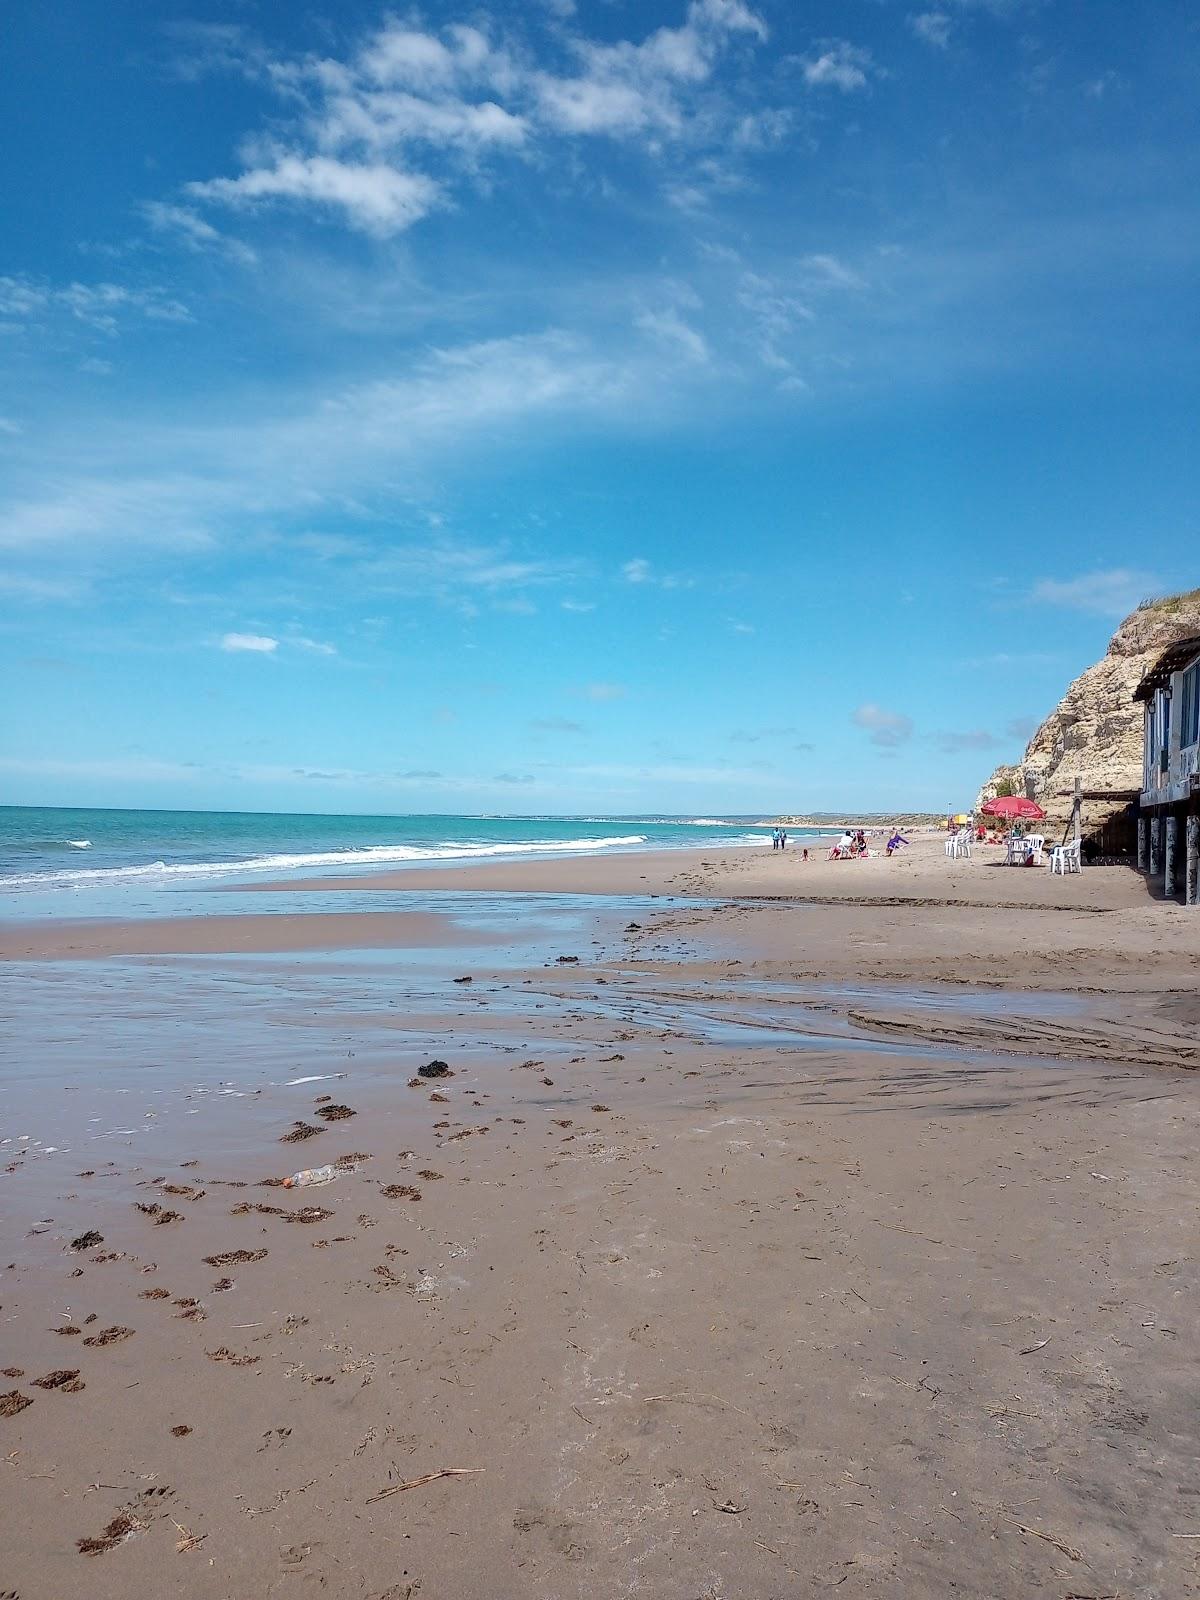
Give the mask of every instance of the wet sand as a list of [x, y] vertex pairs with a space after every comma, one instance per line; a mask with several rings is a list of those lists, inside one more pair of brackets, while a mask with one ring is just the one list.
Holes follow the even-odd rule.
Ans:
[[[75, 956], [40, 928], [9, 969], [16, 1065], [3, 1082], [4, 1337], [0, 1413], [6, 1497], [0, 1592], [35, 1597], [286, 1594], [490, 1597], [896, 1595], [1179, 1597], [1195, 1591], [1199, 1534], [1195, 1224], [1200, 1116], [1195, 1007], [1200, 939], [1180, 908], [1151, 905], [1133, 874], [1067, 880], [914, 859], [910, 881], [852, 862], [839, 882], [766, 854], [721, 865], [624, 857], [629, 892], [675, 896], [564, 943], [553, 927], [527, 967], [437, 951], [434, 929], [419, 929], [420, 965], [361, 889], [277, 955], [179, 954], [179, 926]], [[492, 891], [587, 882], [604, 862], [473, 869]], [[287, 1192], [276, 1181], [294, 1168], [341, 1161], [334, 1183]], [[369, 949], [333, 936], [364, 916], [382, 919]], [[227, 937], [264, 919], [220, 908]], [[462, 873], [436, 872], [434, 887], [463, 890]], [[452, 1075], [420, 1076], [435, 1057]]]
[[0, 928], [0, 960], [64, 959], [169, 954], [225, 954], [350, 949], [464, 946], [476, 942], [470, 934], [436, 913], [361, 911], [298, 917], [284, 914], [190, 917], [164, 917], [126, 921], [115, 918], [11, 924]]

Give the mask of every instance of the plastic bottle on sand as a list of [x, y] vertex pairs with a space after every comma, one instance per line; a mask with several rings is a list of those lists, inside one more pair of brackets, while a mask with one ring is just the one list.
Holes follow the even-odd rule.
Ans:
[[338, 1176], [337, 1168], [331, 1164], [314, 1169], [303, 1169], [284, 1180], [283, 1187], [290, 1188], [300, 1187], [331, 1182]]

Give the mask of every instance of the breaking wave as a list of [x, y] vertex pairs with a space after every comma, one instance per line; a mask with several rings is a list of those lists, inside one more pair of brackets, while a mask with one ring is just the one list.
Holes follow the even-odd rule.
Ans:
[[0, 888], [33, 887], [66, 887], [110, 881], [115, 882], [140, 879], [242, 875], [248, 873], [288, 872], [303, 868], [354, 867], [543, 854], [585, 854], [612, 848], [631, 848], [648, 842], [645, 833], [598, 839], [552, 840], [472, 844], [449, 841], [430, 846], [388, 845], [320, 852], [268, 854], [235, 861], [167, 863], [161, 860], [145, 864], [0, 877]]

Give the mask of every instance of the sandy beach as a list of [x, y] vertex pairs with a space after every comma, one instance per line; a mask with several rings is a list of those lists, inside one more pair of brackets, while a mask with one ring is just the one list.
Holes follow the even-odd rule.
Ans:
[[[404, 871], [212, 894], [212, 915], [29, 921], [0, 928], [16, 1064], [4, 1102], [3, 1462], [6, 1502], [0, 1594], [78, 1597], [335, 1593], [379, 1600], [492, 1597], [882, 1595], [1172, 1599], [1197, 1591], [1195, 1224], [1200, 1136], [1200, 937], [1193, 912], [1154, 901], [1136, 873], [1101, 867], [1069, 879], [999, 865], [996, 852], [953, 863], [924, 836], [896, 860], [835, 863], [767, 851], [677, 852]], [[287, 1191], [283, 1176], [328, 1163], [333, 1182]]]

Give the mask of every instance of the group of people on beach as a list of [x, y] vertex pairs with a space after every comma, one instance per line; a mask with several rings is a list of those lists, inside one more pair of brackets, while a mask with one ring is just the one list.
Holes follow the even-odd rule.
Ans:
[[[868, 843], [867, 835], [864, 829], [851, 830], [847, 828], [835, 844], [830, 848], [827, 860], [838, 860], [868, 858], [872, 853]], [[886, 854], [889, 858], [909, 845], [909, 840], [894, 826], [885, 845]], [[780, 825], [772, 828], [772, 851], [786, 851], [788, 838], [787, 830]], [[809, 860], [809, 850], [804, 847], [802, 854], [805, 861]]]
[[[829, 851], [828, 860], [860, 859], [868, 857], [871, 853], [865, 832], [862, 828], [854, 831], [847, 829]], [[890, 858], [900, 849], [908, 846], [909, 840], [894, 827], [886, 842], [886, 855]]]

